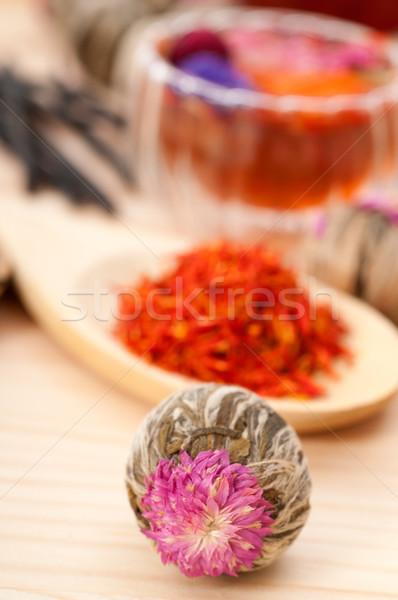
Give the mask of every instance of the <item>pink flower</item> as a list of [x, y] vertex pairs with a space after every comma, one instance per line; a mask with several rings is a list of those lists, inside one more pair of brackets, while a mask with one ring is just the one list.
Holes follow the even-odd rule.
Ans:
[[214, 577], [223, 574], [236, 576], [241, 566], [250, 570], [255, 560], [260, 556], [265, 537], [271, 533], [273, 506], [264, 499], [255, 474], [250, 468], [239, 463], [230, 463], [228, 451], [222, 450], [200, 452], [194, 460], [185, 452], [181, 452], [179, 465], [173, 460], [160, 460], [155, 475], [151, 474], [146, 484], [148, 492], [142, 500], [145, 510], [143, 516], [150, 521], [151, 530], [144, 530], [144, 534], [155, 541], [163, 563], [174, 563], [188, 577], [210, 575]]

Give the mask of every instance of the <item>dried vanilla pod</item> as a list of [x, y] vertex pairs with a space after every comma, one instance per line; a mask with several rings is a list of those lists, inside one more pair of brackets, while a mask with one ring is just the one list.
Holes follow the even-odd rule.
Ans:
[[284, 552], [300, 532], [308, 517], [311, 480], [296, 432], [261, 398], [241, 387], [211, 384], [203, 384], [176, 393], [165, 400], [147, 416], [136, 433], [128, 461], [126, 481], [131, 505], [143, 533], [155, 541], [164, 563], [174, 563], [189, 577], [224, 574], [236, 575], [240, 572], [264, 567]]

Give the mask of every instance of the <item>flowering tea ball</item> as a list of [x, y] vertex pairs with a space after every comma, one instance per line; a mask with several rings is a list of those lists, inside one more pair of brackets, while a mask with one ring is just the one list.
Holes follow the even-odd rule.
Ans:
[[146, 417], [136, 433], [127, 465], [127, 485], [130, 501], [142, 532], [154, 541], [164, 563], [174, 563], [188, 577], [208, 575], [215, 576], [223, 574], [236, 575], [240, 572], [264, 567], [284, 552], [297, 536], [308, 518], [311, 481], [307, 465], [297, 436], [293, 429], [259, 396], [240, 387], [211, 384], [205, 384], [175, 393], [164, 401]]

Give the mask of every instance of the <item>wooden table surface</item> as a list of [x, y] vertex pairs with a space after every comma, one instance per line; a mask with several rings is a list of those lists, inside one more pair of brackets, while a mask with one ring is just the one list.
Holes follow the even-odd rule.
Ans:
[[191, 599], [214, 598], [284, 600], [398, 598], [398, 477], [396, 459], [398, 452], [398, 398], [371, 422], [332, 434], [308, 436], [302, 439], [313, 477], [312, 512], [308, 523], [298, 539], [285, 555], [269, 568], [234, 579], [226, 577], [188, 580], [173, 566], [164, 566], [146, 538], [138, 530], [124, 490], [124, 466], [133, 434], [150, 407], [136, 399], [116, 391], [108, 384], [85, 370], [41, 331], [13, 298], [5, 296], [0, 303], [0, 600], [19, 600]]

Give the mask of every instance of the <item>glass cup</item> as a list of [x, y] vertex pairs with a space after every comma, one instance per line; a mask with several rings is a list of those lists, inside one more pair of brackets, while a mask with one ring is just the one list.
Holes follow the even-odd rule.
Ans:
[[[131, 75], [132, 90], [129, 96], [129, 116], [131, 120], [129, 139], [138, 183], [146, 194], [169, 207], [178, 223], [198, 237], [217, 235], [240, 236], [274, 227], [290, 230], [301, 229], [317, 209], [333, 201], [350, 200], [361, 190], [390, 185], [396, 176], [398, 133], [398, 45], [392, 38], [363, 26], [320, 15], [268, 9], [221, 8], [205, 11], [172, 15], [158, 20], [145, 30], [136, 49]], [[326, 96], [276, 95], [252, 89], [229, 89], [184, 72], [167, 61], [159, 51], [164, 41], [201, 27], [219, 31], [238, 26], [242, 28], [281, 31], [291, 34], [317, 34], [328, 40], [345, 41], [366, 46], [375, 35], [392, 72], [388, 82], [361, 93]]]

